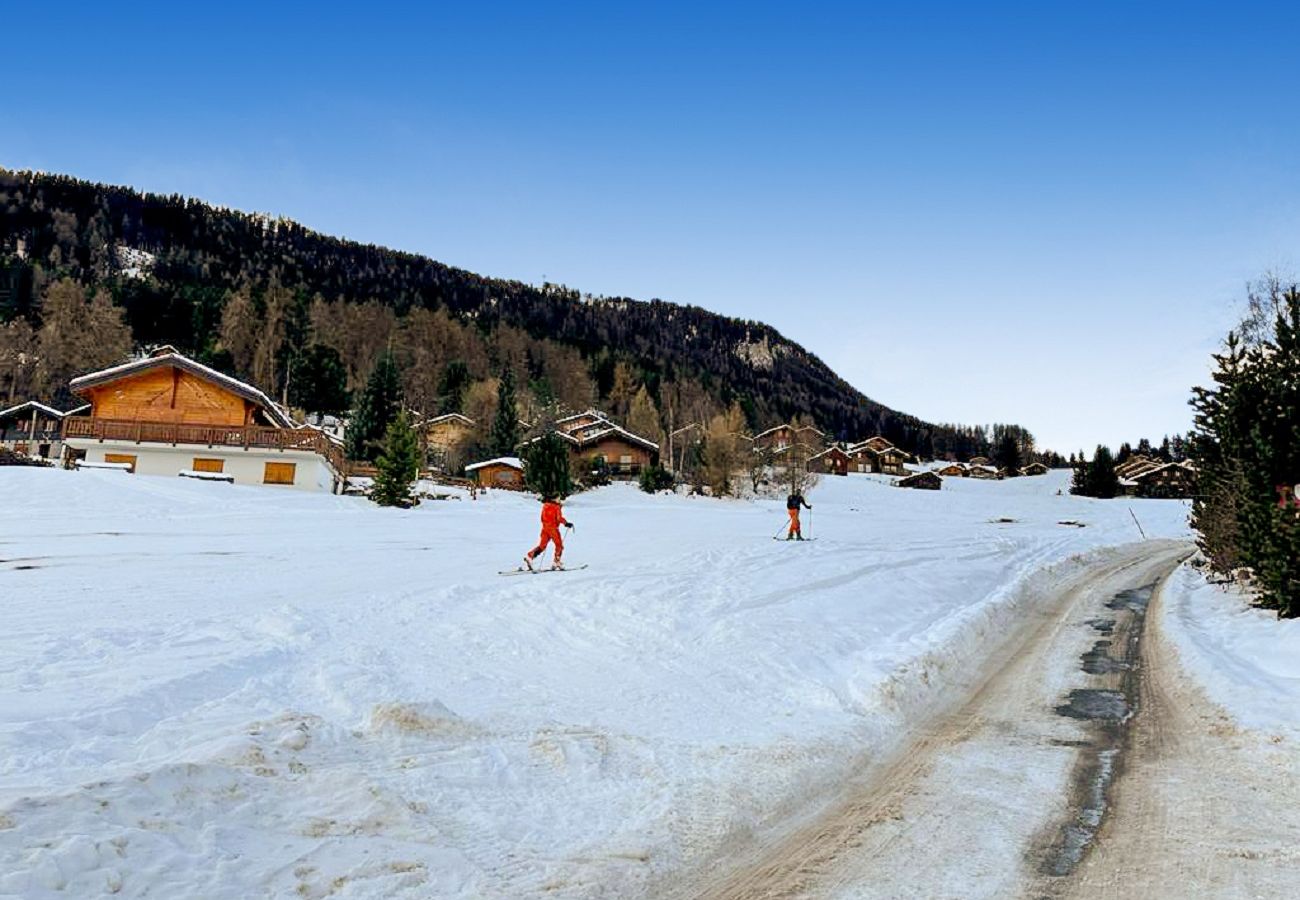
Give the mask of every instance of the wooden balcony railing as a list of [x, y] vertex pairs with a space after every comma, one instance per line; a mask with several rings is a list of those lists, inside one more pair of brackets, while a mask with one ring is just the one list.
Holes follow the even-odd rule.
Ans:
[[345, 470], [342, 450], [321, 432], [311, 428], [280, 428], [269, 426], [226, 426], [106, 419], [81, 416], [70, 416], [63, 419], [63, 438], [82, 438], [176, 445], [193, 445], [307, 451], [323, 455], [339, 473]]

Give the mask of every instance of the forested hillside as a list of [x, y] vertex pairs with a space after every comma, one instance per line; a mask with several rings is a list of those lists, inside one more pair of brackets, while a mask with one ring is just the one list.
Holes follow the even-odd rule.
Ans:
[[179, 196], [160, 196], [63, 177], [0, 169], [0, 399], [36, 395], [57, 401], [70, 375], [137, 347], [166, 343], [255, 383], [303, 410], [321, 411], [344, 405], [387, 347], [395, 353], [409, 405], [426, 412], [457, 410], [491, 418], [497, 379], [508, 369], [515, 379], [522, 413], [556, 403], [576, 409], [596, 404], [659, 436], [671, 425], [703, 422], [737, 405], [751, 429], [803, 414], [836, 437], [852, 439], [878, 432], [923, 456], [989, 452], [986, 429], [933, 425], [884, 407], [859, 393], [810, 353], [764, 324], [720, 316], [694, 306], [584, 295], [565, 287], [490, 279], [416, 255], [321, 235], [291, 221], [224, 209]]

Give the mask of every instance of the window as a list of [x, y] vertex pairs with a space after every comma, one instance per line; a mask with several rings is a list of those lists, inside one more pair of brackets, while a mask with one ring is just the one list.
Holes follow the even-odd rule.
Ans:
[[295, 481], [296, 469], [296, 463], [266, 462], [264, 472], [264, 484], [293, 485]]
[[202, 458], [194, 458], [192, 461], [192, 471], [210, 473], [222, 473], [224, 470], [224, 460], [220, 459]]
[[130, 467], [129, 471], [133, 473], [135, 472], [137, 461], [137, 456], [128, 454], [106, 453], [104, 461], [107, 463], [127, 463]]

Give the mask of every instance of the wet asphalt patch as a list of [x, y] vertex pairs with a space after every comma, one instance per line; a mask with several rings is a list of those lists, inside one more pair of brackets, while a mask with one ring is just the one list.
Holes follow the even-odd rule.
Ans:
[[1065, 877], [1071, 875], [1092, 846], [1109, 810], [1113, 786], [1122, 769], [1133, 720], [1139, 711], [1138, 702], [1140, 646], [1146, 615], [1156, 584], [1116, 593], [1104, 606], [1117, 614], [1114, 618], [1093, 618], [1084, 623], [1108, 639], [1099, 640], [1081, 656], [1080, 667], [1094, 681], [1086, 687], [1072, 689], [1055, 711], [1059, 715], [1086, 723], [1090, 739], [1077, 742], [1053, 741], [1059, 745], [1080, 748], [1071, 784], [1068, 811], [1047, 848], [1036, 853], [1041, 871], [1052, 877]]

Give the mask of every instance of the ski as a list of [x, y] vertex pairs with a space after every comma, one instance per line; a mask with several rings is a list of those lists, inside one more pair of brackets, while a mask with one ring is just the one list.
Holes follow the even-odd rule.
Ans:
[[[805, 538], [800, 541], [798, 540], [788, 541], [792, 543], [805, 542], [813, 542], [817, 540], [816, 538]], [[783, 537], [773, 537], [772, 540], [780, 542], [785, 542], [788, 540]]]
[[503, 576], [524, 575], [536, 575], [561, 572], [568, 572], [579, 571], [588, 568], [589, 563], [575, 566], [567, 566], [562, 569], [545, 568], [529, 569], [522, 567], [511, 570], [500, 571], [498, 574]]

